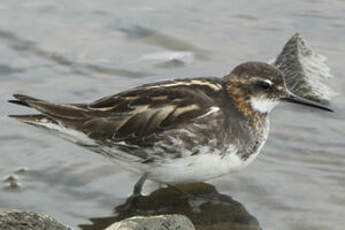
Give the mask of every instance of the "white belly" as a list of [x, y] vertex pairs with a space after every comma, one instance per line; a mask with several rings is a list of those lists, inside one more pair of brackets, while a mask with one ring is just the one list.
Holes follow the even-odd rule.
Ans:
[[226, 156], [221, 156], [214, 154], [205, 154], [198, 156], [193, 156], [185, 158], [176, 159], [156, 167], [151, 168], [148, 173], [148, 177], [152, 180], [164, 183], [173, 184], [183, 183], [200, 182], [205, 181], [225, 175], [231, 172], [239, 170], [246, 166], [256, 158], [257, 154], [254, 154], [249, 158], [245, 161], [243, 160], [235, 154], [233, 154]]
[[140, 175], [146, 174], [149, 179], [160, 183], [171, 184], [186, 183], [201, 182], [216, 178], [241, 169], [253, 162], [260, 152], [268, 136], [269, 127], [268, 122], [260, 145], [257, 150], [244, 160], [239, 156], [237, 148], [232, 145], [229, 146], [226, 152], [222, 154], [219, 150], [212, 149], [208, 146], [199, 147], [201, 153], [194, 155], [187, 155], [187, 154], [180, 158], [168, 159], [159, 160], [149, 164], [131, 160], [130, 161], [111, 158], [116, 163], [125, 168]]
[[261, 143], [257, 150], [244, 160], [237, 153], [238, 151], [235, 146], [230, 145], [226, 153], [222, 154], [219, 152], [209, 152], [207, 146], [202, 152], [202, 154], [164, 161], [163, 163], [149, 168], [146, 172], [148, 175], [149, 179], [163, 183], [173, 184], [184, 183], [201, 182], [216, 178], [241, 169], [247, 166], [255, 160], [267, 140], [269, 133], [269, 121], [267, 120], [263, 134]]
[[245, 167], [255, 160], [267, 140], [269, 133], [269, 122], [267, 119], [261, 143], [257, 150], [253, 153], [244, 161], [237, 153], [238, 151], [235, 146], [230, 146], [225, 154], [220, 154], [220, 152], [209, 152], [206, 147], [202, 154], [175, 159], [172, 159], [154, 167], [149, 168], [147, 172], [150, 179], [158, 182], [171, 184], [201, 182], [216, 178], [241, 169]]

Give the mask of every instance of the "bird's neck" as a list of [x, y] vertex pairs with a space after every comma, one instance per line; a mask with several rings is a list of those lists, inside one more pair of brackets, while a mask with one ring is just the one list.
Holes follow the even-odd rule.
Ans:
[[259, 129], [262, 123], [262, 121], [266, 120], [268, 113], [268, 112], [255, 109], [253, 105], [252, 106], [251, 101], [249, 97], [244, 90], [234, 84], [230, 84], [225, 87], [227, 94], [232, 102], [232, 103], [241, 114], [249, 120]]

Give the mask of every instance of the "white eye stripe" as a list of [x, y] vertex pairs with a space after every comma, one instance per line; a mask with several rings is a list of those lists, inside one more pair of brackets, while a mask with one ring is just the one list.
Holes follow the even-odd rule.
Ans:
[[264, 82], [268, 83], [271, 87], [273, 83], [271, 83], [273, 82], [267, 79], [265, 79]]

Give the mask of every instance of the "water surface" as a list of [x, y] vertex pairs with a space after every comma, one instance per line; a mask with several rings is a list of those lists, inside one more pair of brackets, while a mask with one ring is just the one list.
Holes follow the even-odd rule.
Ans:
[[[142, 1], [69, 1], [37, 0], [33, 1], [3, 0], [0, 4], [0, 72], [0, 174], [1, 182], [0, 208], [16, 208], [46, 213], [76, 228], [80, 225], [90, 224], [90, 218], [112, 216], [114, 208], [125, 202], [137, 177], [119, 168], [103, 158], [32, 127], [9, 120], [5, 116], [12, 113], [26, 113], [30, 110], [5, 103], [13, 93], [22, 93], [58, 102], [85, 102], [118, 92], [127, 88], [158, 80], [197, 76], [223, 76], [239, 63], [252, 60], [267, 61], [277, 56], [283, 45], [297, 31], [314, 46], [316, 50], [328, 57], [328, 63], [336, 77], [330, 84], [340, 93], [345, 89], [344, 71], [345, 17], [345, 2], [339, 0], [319, 1], [315, 0], [291, 1], [230, 1], [204, 2], [191, 0], [168, 3], [156, 0]], [[276, 108], [271, 115], [271, 135], [259, 158], [245, 170], [208, 182], [216, 186], [218, 191], [231, 197], [242, 204], [258, 221], [262, 229], [342, 229], [345, 224], [345, 148], [344, 97], [341, 93], [334, 101], [335, 114], [287, 105]], [[9, 176], [13, 176], [20, 187], [9, 187], [10, 182], [4, 180]], [[148, 183], [144, 192], [149, 193], [158, 187], [153, 183]]]

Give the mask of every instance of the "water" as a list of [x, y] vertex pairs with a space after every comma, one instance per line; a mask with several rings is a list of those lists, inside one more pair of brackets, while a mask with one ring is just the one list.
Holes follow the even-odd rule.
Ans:
[[[90, 224], [90, 218], [112, 216], [114, 208], [125, 202], [137, 177], [119, 168], [103, 158], [34, 128], [8, 119], [4, 115], [14, 113], [25, 113], [30, 110], [6, 103], [13, 93], [23, 93], [58, 102], [87, 102], [141, 84], [159, 80], [193, 76], [223, 76], [239, 63], [251, 60], [269, 61], [279, 53], [284, 43], [296, 32], [300, 32], [316, 50], [328, 57], [328, 63], [336, 77], [330, 84], [340, 93], [345, 90], [344, 65], [345, 2], [338, 0], [320, 1], [316, 0], [290, 1], [219, 1], [215, 2], [179, 1], [168, 3], [161, 1], [58, 1], [36, 0], [32, 1], [4, 0], [0, 4], [0, 147], [0, 176], [2, 180], [0, 194], [0, 208], [14, 208], [43, 212], [76, 228], [80, 225]], [[259, 158], [245, 170], [210, 182], [218, 191], [231, 197], [242, 204], [258, 221], [262, 229], [343, 229], [345, 212], [345, 188], [344, 129], [345, 96], [340, 94], [333, 102], [334, 114], [287, 105], [276, 108], [271, 115], [271, 135]], [[19, 187], [11, 188], [5, 180], [9, 176], [14, 176]], [[157, 187], [152, 182], [145, 187], [145, 192], [149, 193]], [[177, 59], [170, 60], [171, 55]]]

